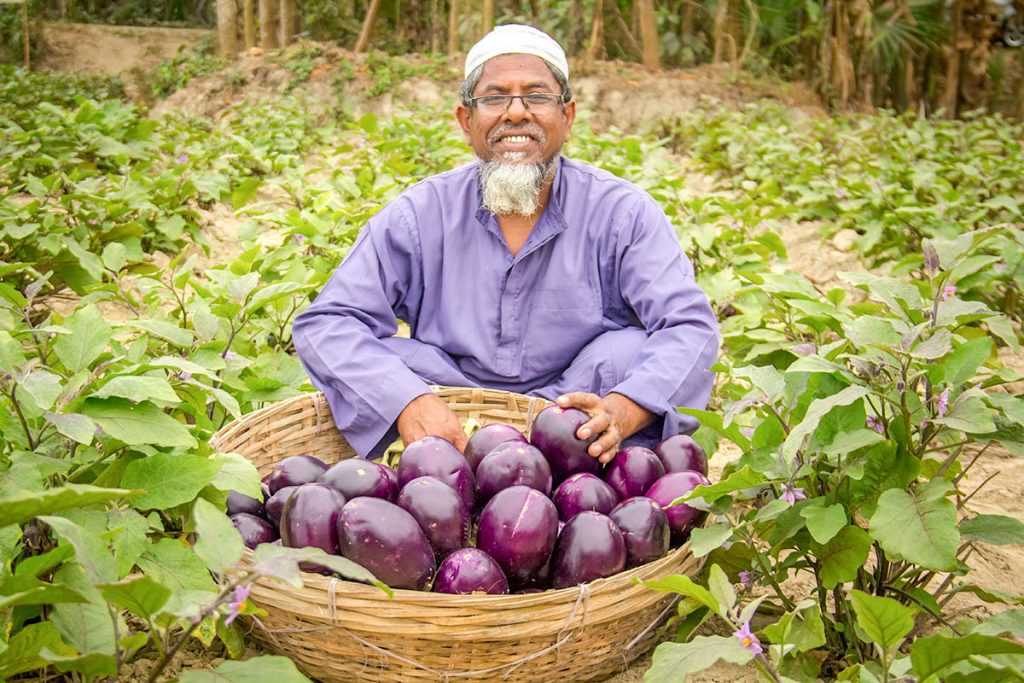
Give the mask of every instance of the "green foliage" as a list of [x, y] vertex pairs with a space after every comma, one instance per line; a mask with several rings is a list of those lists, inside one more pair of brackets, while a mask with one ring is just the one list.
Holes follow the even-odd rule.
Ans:
[[195, 78], [213, 74], [229, 66], [230, 60], [216, 56], [215, 43], [212, 39], [203, 39], [191, 51], [182, 45], [175, 57], [159, 65], [153, 74], [152, 89], [157, 96], [166, 96], [182, 88]]
[[[926, 255], [924, 244], [927, 239], [959, 241], [955, 250], [973, 249], [972, 258], [959, 260], [954, 276], [960, 297], [980, 301], [1012, 317], [1019, 324], [1024, 321], [1021, 302], [1024, 289], [1024, 233], [1020, 225], [1024, 194], [1019, 179], [1024, 170], [1024, 152], [1019, 144], [1024, 127], [997, 117], [975, 117], [960, 121], [929, 120], [910, 115], [855, 116], [798, 120], [780, 107], [752, 105], [740, 113], [720, 110], [684, 117], [664, 129], [674, 147], [693, 156], [699, 166], [716, 175], [722, 188], [757, 197], [759, 206], [797, 220], [822, 220], [825, 237], [850, 228], [859, 234], [855, 247], [870, 270], [887, 269], [895, 275], [919, 278]], [[974, 231], [973, 244], [963, 243], [962, 233]]]

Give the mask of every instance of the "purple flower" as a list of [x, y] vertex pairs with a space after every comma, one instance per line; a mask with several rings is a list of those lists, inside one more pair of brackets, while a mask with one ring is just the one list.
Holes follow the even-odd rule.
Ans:
[[733, 634], [740, 642], [743, 647], [755, 655], [761, 654], [763, 651], [758, 638], [751, 632], [749, 621], [742, 625], [740, 629]]
[[306, 241], [307, 237], [300, 233], [296, 233], [292, 235], [294, 239], [300, 246]]
[[926, 241], [922, 247], [926, 267], [929, 273], [933, 275], [939, 271], [940, 265], [940, 260], [937, 252], [931, 244]]
[[942, 297], [948, 299], [952, 297], [956, 294], [957, 290], [956, 286], [948, 285], [944, 287]]
[[176, 160], [179, 165], [183, 165], [189, 162], [189, 155], [183, 153], [183, 154], [179, 155]]
[[790, 482], [783, 485], [782, 490], [781, 499], [787, 501], [791, 507], [798, 500], [802, 500], [806, 498], [805, 492], [802, 488], [794, 487]]
[[245, 603], [250, 591], [250, 585], [240, 585], [235, 587], [234, 592], [234, 601], [228, 605], [228, 615], [225, 621], [225, 625], [230, 625], [239, 614]]
[[238, 357], [237, 353], [229, 350], [224, 353], [224, 358], [227, 359], [233, 359]]
[[941, 418], [947, 414], [949, 397], [949, 389], [947, 386], [943, 391], [936, 399], [936, 410], [937, 416]]
[[743, 570], [739, 572], [739, 577], [745, 588], [749, 590], [753, 587], [753, 583], [754, 579], [752, 572]]
[[841, 188], [840, 188], [835, 191], [835, 195], [837, 199], [841, 200], [846, 198], [847, 197], [847, 193]]
[[880, 434], [884, 433], [885, 429], [884, 425], [879, 417], [873, 414], [868, 414], [866, 420], [868, 427], [873, 430]]
[[812, 343], [803, 343], [793, 346], [791, 349], [791, 351], [799, 355], [804, 356], [812, 354], [816, 352], [816, 346]]
[[192, 379], [192, 373], [185, 371], [181, 371], [179, 372], [173, 373], [173, 377], [179, 380], [183, 381], [187, 381]]

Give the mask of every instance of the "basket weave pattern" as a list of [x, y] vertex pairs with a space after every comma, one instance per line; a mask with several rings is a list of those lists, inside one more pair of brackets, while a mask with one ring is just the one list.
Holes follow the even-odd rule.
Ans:
[[[672, 574], [695, 575], [701, 562], [690, 554], [688, 544], [653, 563], [578, 587], [519, 595], [451, 595], [396, 589], [392, 600], [371, 586], [306, 573], [302, 590], [268, 579], [255, 582], [249, 598], [269, 614], [255, 621], [253, 634], [274, 652], [288, 656], [307, 674], [322, 681], [375, 681], [498, 680], [566, 683], [604, 678], [620, 670], [654, 645], [656, 627], [668, 614], [672, 598], [637, 585], [634, 578], [647, 580]], [[219, 451], [239, 453], [251, 460], [262, 474], [269, 472], [275, 462], [292, 454], [313, 454], [330, 464], [357, 455], [336, 429], [323, 394], [309, 394], [252, 413], [218, 431], [213, 444]], [[482, 425], [502, 421], [528, 433], [536, 414], [550, 403], [544, 400], [496, 390], [436, 387], [435, 391], [464, 422], [472, 417]]]

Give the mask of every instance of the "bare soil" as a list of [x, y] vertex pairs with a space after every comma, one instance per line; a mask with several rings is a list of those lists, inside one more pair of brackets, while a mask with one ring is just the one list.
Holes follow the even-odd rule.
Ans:
[[[614, 126], [627, 131], [646, 129], [660, 120], [709, 103], [726, 107], [740, 107], [746, 102], [769, 97], [792, 109], [797, 116], [823, 116], [825, 112], [815, 95], [805, 86], [768, 84], [729, 70], [711, 67], [652, 75], [633, 64], [602, 62], [594, 65], [574, 64], [573, 83], [581, 108], [592, 111], [591, 124], [598, 128]], [[146, 73], [184, 47], [211, 35], [209, 31], [45, 24], [42, 68], [126, 77], [144, 94]], [[371, 111], [388, 116], [397, 106], [440, 104], [455, 90], [459, 73], [454, 62], [434, 78], [411, 78], [378, 97], [368, 97], [365, 58], [333, 46], [319, 45], [309, 80], [300, 89], [311, 102], [321, 101], [325, 112], [344, 98], [350, 111]], [[151, 109], [152, 116], [176, 109], [211, 118], [236, 101], [281, 96], [294, 75], [273, 56], [254, 51], [244, 55], [222, 73], [197, 79]], [[782, 231], [792, 267], [823, 288], [840, 285], [837, 272], [862, 268], [852, 247], [855, 235], [842, 232], [825, 241], [820, 236], [820, 225], [808, 222], [786, 224]], [[980, 457], [968, 485], [991, 479], [969, 506], [972, 512], [1004, 513], [1024, 519], [1024, 460], [993, 448]], [[980, 546], [970, 559], [972, 581], [987, 588], [1019, 593], [1019, 568], [1024, 562], [1024, 548]], [[236, 229], [244, 222], [227, 207], [216, 206], [202, 213], [214, 251], [201, 265], [208, 266], [227, 261], [240, 251]], [[689, 680], [699, 683], [751, 682], [757, 679], [751, 670], [721, 663]], [[209, 669], [220, 663], [223, 654], [194, 646], [172, 670], [175, 674], [183, 668]], [[967, 594], [951, 602], [954, 619], [967, 616], [978, 618], [992, 612], [994, 608]], [[648, 654], [609, 682], [632, 683], [640, 682], [651, 661]], [[713, 479], [739, 453], [734, 449], [723, 449], [711, 459]], [[148, 662], [140, 660], [125, 681], [144, 680]], [[1024, 359], [1004, 351], [1003, 362], [1024, 371]], [[693, 175], [693, 187], [713, 187], [713, 180]], [[789, 583], [795, 594], [807, 588], [802, 576]], [[260, 653], [256, 645], [246, 655]]]

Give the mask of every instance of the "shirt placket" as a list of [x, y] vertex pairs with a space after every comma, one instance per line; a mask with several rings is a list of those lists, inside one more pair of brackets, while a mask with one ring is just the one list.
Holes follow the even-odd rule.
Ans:
[[520, 356], [519, 345], [521, 337], [520, 322], [520, 298], [525, 280], [524, 274], [525, 270], [520, 261], [516, 260], [510, 264], [505, 274], [500, 303], [500, 331], [496, 358], [499, 373], [509, 377], [518, 373]]

